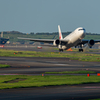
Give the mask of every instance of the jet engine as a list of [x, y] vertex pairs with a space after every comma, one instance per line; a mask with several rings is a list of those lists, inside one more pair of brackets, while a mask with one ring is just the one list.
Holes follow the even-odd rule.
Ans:
[[53, 44], [55, 46], [59, 45], [60, 44], [60, 40], [58, 39], [54, 41]]
[[54, 42], [58, 45], [60, 44], [60, 40], [58, 39]]
[[95, 43], [96, 42], [92, 39], [88, 42], [88, 45], [91, 49], [92, 47]]

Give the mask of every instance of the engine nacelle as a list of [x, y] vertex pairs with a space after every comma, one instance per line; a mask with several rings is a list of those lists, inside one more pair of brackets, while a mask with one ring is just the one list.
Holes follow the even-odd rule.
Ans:
[[56, 46], [56, 45], [55, 41], [57, 40], [54, 40], [53, 45]]
[[95, 43], [93, 39], [92, 39], [88, 42], [88, 46], [91, 48]]
[[58, 39], [54, 41], [53, 44], [55, 46], [60, 44], [60, 40]]
[[60, 44], [60, 40], [58, 39], [54, 42], [58, 45]]

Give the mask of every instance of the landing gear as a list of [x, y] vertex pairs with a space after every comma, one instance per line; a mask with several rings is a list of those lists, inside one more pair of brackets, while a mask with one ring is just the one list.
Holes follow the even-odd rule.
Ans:
[[81, 43], [80, 47], [79, 52], [83, 52], [83, 48], [82, 50], [83, 45]]
[[59, 51], [59, 52], [63, 52], [62, 45], [58, 45]]
[[63, 52], [63, 49], [59, 49], [60, 52]]
[[79, 52], [83, 52], [83, 49], [79, 49]]

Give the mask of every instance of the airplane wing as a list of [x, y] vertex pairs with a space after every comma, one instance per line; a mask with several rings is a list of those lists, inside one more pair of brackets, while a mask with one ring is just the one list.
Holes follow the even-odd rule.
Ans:
[[77, 44], [77, 46], [83, 44], [83, 45], [87, 43], [91, 44], [89, 45], [94, 45], [95, 43], [100, 42], [100, 40], [96, 40], [90, 39], [92, 40], [87, 40], [83, 39], [80, 43]]
[[[90, 40], [87, 40], [83, 39], [81, 43], [82, 44], [88, 43]], [[94, 43], [100, 42], [100, 40], [96, 40], [90, 39], [94, 41]]]
[[26, 38], [18, 37], [18, 39], [30, 40], [31, 41], [39, 42], [52, 43], [54, 42], [54, 39], [38, 39], [30, 38]]
[[60, 45], [58, 44], [62, 45], [66, 45], [67, 44], [69, 40], [63, 39], [60, 27], [60, 25], [58, 25], [59, 37], [59, 39], [40, 39], [28, 38], [18, 37], [18, 39], [22, 39], [27, 40], [38, 42], [51, 43], [53, 43], [55, 45]]
[[82, 39], [82, 41], [77, 45], [85, 44], [89, 42], [89, 40]]
[[94, 39], [95, 43], [100, 42], [100, 40], [95, 40]]
[[53, 43], [55, 40], [59, 45], [60, 41], [62, 45], [67, 44], [69, 40], [61, 39], [62, 40], [56, 39], [58, 40], [54, 39], [38, 39], [30, 38], [26, 38], [18, 37], [18, 39], [28, 40], [38, 42], [51, 43]]

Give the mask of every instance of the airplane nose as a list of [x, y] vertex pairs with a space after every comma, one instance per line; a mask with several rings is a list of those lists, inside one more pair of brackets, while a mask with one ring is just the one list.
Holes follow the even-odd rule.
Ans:
[[84, 28], [83, 34], [86, 34], [86, 30]]
[[86, 34], [86, 30], [84, 28], [83, 30], [83, 36], [87, 35]]

